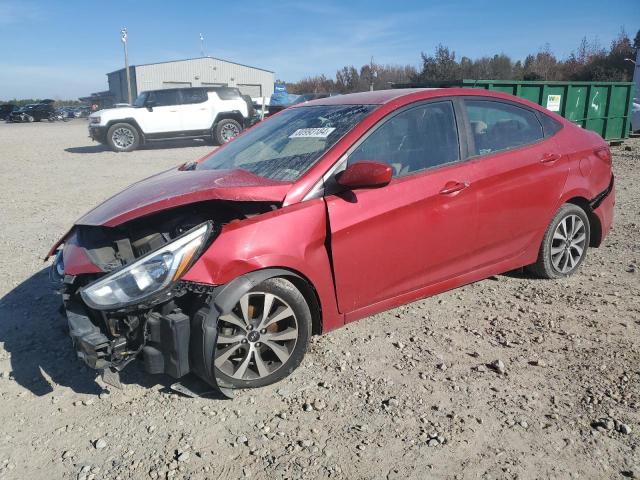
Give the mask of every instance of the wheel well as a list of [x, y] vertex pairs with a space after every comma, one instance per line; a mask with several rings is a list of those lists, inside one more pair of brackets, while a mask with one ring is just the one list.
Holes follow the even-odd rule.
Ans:
[[296, 273], [295, 275], [289, 276], [284, 275], [282, 276], [292, 283], [302, 294], [310, 308], [312, 319], [312, 335], [320, 335], [322, 332], [322, 315], [318, 296], [315, 289], [308, 280]]
[[298, 289], [305, 299], [310, 309], [312, 320], [312, 334], [322, 334], [322, 317], [321, 304], [316, 290], [308, 279], [298, 272], [290, 269], [275, 267], [270, 267], [262, 269], [251, 271], [236, 278], [230, 282], [217, 288], [217, 293], [214, 293], [213, 301], [220, 313], [230, 312], [233, 307], [241, 296], [255, 286], [270, 278], [283, 278], [289, 281]]
[[602, 239], [602, 227], [599, 219], [590, 206], [588, 200], [582, 197], [575, 197], [568, 200], [566, 203], [571, 203], [583, 209], [589, 219], [591, 231], [590, 242], [589, 247], [599, 247]]
[[236, 121], [240, 123], [241, 127], [245, 128], [244, 127], [244, 118], [241, 112], [236, 111], [227, 112], [219, 113], [216, 117], [213, 124], [212, 128], [215, 128], [218, 123], [222, 120], [227, 119], [231, 119]]

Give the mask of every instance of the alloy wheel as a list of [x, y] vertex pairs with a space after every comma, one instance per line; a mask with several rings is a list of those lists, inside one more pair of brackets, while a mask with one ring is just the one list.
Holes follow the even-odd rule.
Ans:
[[299, 335], [297, 318], [291, 306], [281, 298], [273, 294], [264, 292], [249, 292], [242, 297], [230, 314], [220, 316], [218, 320], [219, 329], [214, 363], [216, 368], [229, 377], [240, 380], [255, 380], [269, 376], [282, 367], [289, 359], [294, 350]]
[[118, 147], [124, 149], [128, 148], [134, 143], [135, 139], [133, 132], [127, 128], [118, 128], [112, 132], [112, 137], [113, 143]]
[[235, 137], [239, 135], [240, 131], [236, 125], [232, 123], [228, 123], [223, 125], [221, 129], [221, 135], [225, 143], [231, 140]]
[[582, 219], [576, 215], [572, 214], [563, 218], [558, 224], [553, 234], [550, 252], [552, 265], [559, 272], [565, 274], [574, 269], [580, 262], [585, 252], [586, 242], [586, 226]]

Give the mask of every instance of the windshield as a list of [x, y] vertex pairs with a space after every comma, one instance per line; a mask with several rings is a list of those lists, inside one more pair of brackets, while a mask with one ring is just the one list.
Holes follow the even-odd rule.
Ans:
[[148, 92], [142, 92], [135, 100], [133, 103], [134, 108], [135, 107], [143, 107], [145, 103], [146, 99], [148, 95]]
[[286, 110], [269, 120], [256, 126], [241, 136], [235, 139], [228, 145], [212, 154], [204, 161], [198, 165], [197, 169], [221, 170], [228, 169], [242, 169], [263, 177], [279, 181], [295, 181], [305, 172], [331, 147], [375, 107], [370, 105], [332, 105], [330, 106], [313, 106], [294, 108]]

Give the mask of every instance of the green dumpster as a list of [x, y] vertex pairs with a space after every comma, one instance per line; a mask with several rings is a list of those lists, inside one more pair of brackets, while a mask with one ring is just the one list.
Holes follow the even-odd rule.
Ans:
[[573, 82], [557, 81], [553, 82], [537, 81], [487, 80], [465, 79], [456, 81], [395, 85], [400, 88], [431, 87], [456, 87], [479, 88], [506, 93], [527, 99], [561, 115], [580, 126], [598, 133], [606, 140], [620, 140], [629, 137], [634, 86], [634, 82]]

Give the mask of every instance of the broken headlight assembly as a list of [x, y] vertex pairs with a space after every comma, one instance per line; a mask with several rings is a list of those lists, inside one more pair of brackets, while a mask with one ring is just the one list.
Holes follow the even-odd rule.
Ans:
[[100, 310], [107, 310], [123, 308], [149, 300], [164, 293], [171, 297], [169, 289], [187, 270], [199, 256], [207, 244], [212, 228], [211, 224], [207, 222], [194, 228], [158, 249], [111, 273], [82, 289], [81, 296], [89, 307]]

